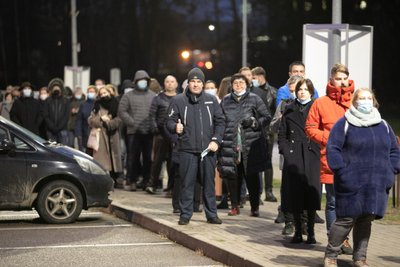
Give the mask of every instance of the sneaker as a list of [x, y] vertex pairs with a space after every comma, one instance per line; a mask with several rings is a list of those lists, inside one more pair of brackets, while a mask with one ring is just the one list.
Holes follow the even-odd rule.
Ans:
[[264, 200], [268, 202], [277, 202], [277, 198], [274, 196], [272, 192], [266, 192], [266, 195]]
[[222, 224], [222, 220], [220, 218], [216, 217], [212, 218], [207, 219], [207, 222], [211, 224]]
[[314, 222], [320, 224], [324, 224], [325, 222], [325, 220], [320, 217], [316, 211]]
[[292, 235], [294, 232], [294, 226], [292, 222], [287, 222], [289, 223], [285, 223], [285, 225], [282, 231], [282, 235]]
[[190, 219], [184, 218], [185, 217], [180, 217], [180, 218], [178, 222], [179, 225], [185, 225], [189, 224]]
[[264, 203], [260, 197], [259, 201], [259, 205], [264, 205]]
[[345, 240], [342, 245], [341, 248], [341, 250], [342, 254], [347, 255], [353, 255], [353, 250], [348, 239], [345, 239]]
[[222, 200], [217, 206], [217, 209], [228, 209], [229, 207], [228, 202], [226, 200]]
[[367, 267], [369, 266], [367, 262], [365, 261], [367, 260], [356, 260], [354, 261], [353, 262], [353, 266], [356, 267]]
[[240, 214], [240, 210], [239, 207], [234, 207], [228, 212], [228, 216], [235, 216]]
[[324, 260], [324, 267], [335, 267], [339, 266], [337, 264], [337, 259], [335, 258], [331, 258], [325, 257]]
[[155, 194], [155, 189], [153, 187], [147, 186], [149, 187], [145, 187], [147, 188], [145, 189], [147, 193], [151, 194]]

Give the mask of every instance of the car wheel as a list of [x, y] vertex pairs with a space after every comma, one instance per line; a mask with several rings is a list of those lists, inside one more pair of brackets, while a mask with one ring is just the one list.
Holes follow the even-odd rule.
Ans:
[[83, 202], [81, 193], [77, 187], [71, 183], [67, 181], [58, 180], [47, 184], [40, 190], [37, 201], [36, 205], [36, 209], [40, 216], [45, 222], [57, 224], [68, 223], [74, 222], [78, 217], [82, 210]]

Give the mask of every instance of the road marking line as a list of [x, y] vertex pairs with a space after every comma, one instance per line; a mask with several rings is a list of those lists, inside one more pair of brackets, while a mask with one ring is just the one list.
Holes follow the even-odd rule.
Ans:
[[116, 244], [91, 244], [83, 245], [85, 244], [79, 245], [64, 245], [44, 246], [36, 246], [16, 247], [0, 247], [0, 250], [20, 250], [39, 249], [48, 249], [69, 248], [86, 248], [107, 247], [118, 247], [139, 246], [153, 246], [158, 245], [156, 246], [163, 245], [173, 245], [176, 243], [170, 242], [160, 242], [156, 243], [136, 243]]
[[64, 226], [60, 227], [60, 226], [55, 227], [57, 226], [50, 227], [52, 226], [46, 227], [22, 227], [4, 228], [0, 229], [0, 231], [6, 231], [25, 230], [43, 230], [62, 229], [72, 229], [91, 228], [99, 228], [126, 227], [133, 227], [133, 225], [131, 224], [118, 224], [114, 225], [101, 225], [85, 226], [81, 225], [77, 226]]

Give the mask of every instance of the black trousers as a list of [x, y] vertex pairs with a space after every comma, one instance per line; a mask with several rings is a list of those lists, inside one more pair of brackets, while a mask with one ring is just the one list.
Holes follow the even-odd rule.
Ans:
[[242, 161], [237, 167], [237, 177], [228, 177], [227, 179], [231, 202], [231, 207], [235, 207], [239, 206], [240, 202], [240, 197], [242, 184], [244, 179], [246, 181], [247, 189], [249, 193], [249, 197], [251, 208], [251, 210], [258, 210], [259, 206], [260, 194], [260, 189], [259, 174], [258, 172], [254, 173], [245, 173], [244, 167]]
[[[150, 178], [151, 164], [151, 155], [153, 143], [153, 134], [135, 134], [128, 134], [127, 139], [128, 140], [127, 147], [129, 146], [127, 154], [127, 164], [126, 162], [127, 173], [126, 177], [128, 181], [132, 183], [137, 181], [140, 174], [142, 172], [144, 185], [148, 182]], [[142, 158], [143, 167], [141, 169], [140, 159]]]

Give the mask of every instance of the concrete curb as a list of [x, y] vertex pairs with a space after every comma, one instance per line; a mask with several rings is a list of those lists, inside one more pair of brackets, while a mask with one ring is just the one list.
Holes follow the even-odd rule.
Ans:
[[229, 266], [259, 267], [263, 266], [232, 253], [212, 244], [199, 240], [188, 235], [173, 228], [160, 223], [155, 220], [140, 213], [115, 205], [111, 204], [109, 208], [104, 210], [106, 212], [114, 215], [124, 220], [131, 222], [160, 235], [164, 236], [174, 242], [199, 253]]

